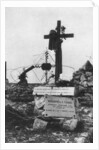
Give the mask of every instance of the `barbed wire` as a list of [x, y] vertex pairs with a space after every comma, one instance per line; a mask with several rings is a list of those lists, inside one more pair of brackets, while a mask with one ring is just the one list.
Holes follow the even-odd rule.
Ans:
[[[30, 67], [30, 65], [27, 66], [22, 66], [15, 68], [7, 69], [7, 71], [11, 71], [10, 75], [12, 79], [14, 82], [19, 82], [12, 76], [14, 75], [12, 75], [14, 71], [17, 71], [19, 75], [21, 73], [17, 70]], [[36, 56], [38, 57], [34, 60], [36, 60], [36, 64], [34, 63], [36, 65], [40, 63], [41, 63], [42, 59], [43, 61], [45, 57], [45, 52], [48, 51], [48, 47], [44, 52], [39, 54], [33, 55], [35, 57]], [[38, 77], [34, 70], [32, 70], [39, 82], [41, 83], [41, 81]], [[51, 60], [55, 63], [55, 61], [49, 52], [48, 54]], [[75, 69], [73, 67], [65, 65], [63, 65], [63, 67], [67, 67], [73, 69], [75, 72]], [[44, 77], [43, 76], [43, 78], [44, 78]]]
[[63, 66], [63, 67], [67, 67], [73, 69], [75, 72], [75, 68], [70, 66], [64, 65]]
[[39, 82], [41, 83], [41, 82], [34, 70], [32, 70]]
[[23, 66], [15, 68], [7, 69], [7, 71], [14, 70], [16, 70], [29, 67], [30, 65], [26, 66]]
[[13, 81], [17, 83], [18, 81], [15, 80], [12, 74], [12, 73], [11, 71], [10, 75], [13, 80]]

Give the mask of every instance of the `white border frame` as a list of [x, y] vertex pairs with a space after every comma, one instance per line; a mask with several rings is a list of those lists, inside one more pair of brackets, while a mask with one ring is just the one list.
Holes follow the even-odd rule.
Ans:
[[[98, 149], [98, 126], [98, 85], [98, 8], [93, 6], [91, 2], [89, 1], [1, 1], [1, 59], [1, 101], [1, 142], [1, 149], [81, 149]], [[94, 89], [93, 100], [94, 98], [93, 105], [93, 121], [94, 138], [93, 143], [68, 143], [70, 144], [62, 143], [55, 144], [53, 143], [37, 143], [39, 144], [33, 143], [5, 143], [5, 102], [5, 7], [93, 7], [93, 57], [94, 74], [93, 79]]]

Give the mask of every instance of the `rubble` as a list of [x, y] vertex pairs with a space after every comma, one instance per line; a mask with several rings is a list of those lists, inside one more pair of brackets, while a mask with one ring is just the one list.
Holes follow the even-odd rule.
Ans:
[[93, 67], [91, 63], [89, 62], [91, 61], [87, 61], [83, 67], [82, 65], [82, 69], [81, 67], [78, 71], [74, 72], [72, 81], [74, 84], [76, 88], [75, 94], [79, 101], [81, 103], [87, 105], [85, 104], [89, 105], [87, 104], [92, 105], [93, 103]]
[[88, 137], [88, 133], [86, 132], [82, 133], [79, 135], [83, 137]]
[[76, 119], [68, 119], [70, 120], [65, 120], [63, 123], [63, 129], [66, 129], [68, 131], [74, 131], [74, 130], [77, 126], [78, 120]]
[[36, 97], [35, 100], [35, 104], [38, 109], [43, 107], [45, 103], [45, 97], [43, 96], [39, 97]]
[[14, 102], [30, 102], [34, 100], [34, 98], [32, 94], [33, 90], [33, 85], [23, 86], [16, 84], [12, 84], [8, 83], [5, 88], [5, 98], [6, 98]]
[[[76, 88], [76, 99], [78, 99], [80, 104], [78, 110], [77, 110], [79, 114], [80, 119], [82, 122], [81, 123], [77, 121], [77, 119], [68, 120], [64, 119], [56, 120], [52, 118], [50, 118], [47, 120], [42, 117], [38, 117], [43, 115], [44, 109], [43, 107], [45, 103], [45, 99], [41, 97], [40, 96], [40, 100], [36, 99], [36, 103], [32, 94], [33, 92], [33, 85], [24, 86], [20, 86], [16, 84], [12, 84], [8, 83], [6, 85], [5, 91], [5, 95], [6, 99], [5, 100], [6, 122], [6, 143], [37, 143], [35, 142], [42, 143], [92, 143], [93, 141], [93, 110], [92, 106], [93, 100], [93, 68], [92, 66], [88, 61], [84, 66], [74, 73], [73, 78], [73, 82]], [[11, 129], [9, 131], [8, 125], [8, 123]], [[35, 135], [38, 133], [38, 136]]]
[[78, 137], [77, 139], [77, 137], [74, 139], [76, 143], [85, 143], [85, 137]]
[[33, 130], [45, 130], [47, 125], [47, 122], [43, 120], [36, 118], [34, 121], [33, 126]]
[[75, 138], [74, 139], [76, 143], [88, 143], [88, 140], [91, 139], [89, 138], [93, 136], [90, 136], [90, 132], [84, 132], [80, 134], [79, 135], [79, 136]]
[[44, 111], [43, 109], [38, 109], [35, 104], [34, 109], [34, 115], [37, 116], [42, 116]]

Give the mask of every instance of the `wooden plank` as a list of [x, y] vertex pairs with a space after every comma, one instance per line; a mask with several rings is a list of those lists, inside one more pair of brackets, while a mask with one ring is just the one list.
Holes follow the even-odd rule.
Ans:
[[44, 35], [44, 39], [49, 39], [50, 37], [50, 35]]
[[70, 96], [74, 96], [74, 87], [45, 87], [41, 86], [39, 87], [35, 87], [33, 93], [33, 95], [46, 95], [44, 94], [51, 95], [57, 95]]
[[75, 111], [74, 100], [68, 97], [64, 97], [52, 96], [47, 96], [46, 100], [45, 101], [45, 107], [44, 105], [45, 113], [44, 112], [45, 116], [50, 117], [73, 117], [75, 115]]
[[70, 38], [74, 37], [74, 34], [70, 33], [72, 34], [60, 34], [60, 38]]

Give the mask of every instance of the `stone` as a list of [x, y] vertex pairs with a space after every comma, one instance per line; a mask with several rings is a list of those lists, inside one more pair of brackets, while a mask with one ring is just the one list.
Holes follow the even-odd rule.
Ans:
[[93, 127], [91, 127], [88, 132], [89, 134], [89, 142], [92, 143], [93, 143]]
[[93, 70], [93, 66], [89, 60], [82, 66], [82, 69], [86, 70], [84, 71], [92, 72]]
[[80, 105], [79, 102], [77, 98], [75, 98], [75, 105], [77, 109]]
[[83, 85], [85, 89], [87, 86], [87, 81], [83, 81], [82, 83], [81, 81], [81, 85]]
[[65, 142], [63, 143], [69, 143], [69, 139], [63, 139], [61, 140]]
[[89, 76], [91, 77], [88, 77], [88, 81], [93, 81], [93, 76]]
[[93, 86], [93, 81], [88, 81], [87, 84], [90, 88], [91, 87]]
[[57, 136], [58, 134], [54, 132], [53, 134], [52, 132], [52, 135]]
[[17, 103], [10, 101], [12, 100], [8, 100], [6, 97], [5, 99], [5, 106], [9, 105], [12, 106], [16, 104]]
[[35, 141], [35, 138], [29, 138], [28, 142], [29, 141], [30, 142]]
[[69, 139], [67, 139], [66, 138], [65, 143], [69, 143]]
[[86, 104], [89, 100], [90, 102], [90, 97], [88, 96], [82, 96], [81, 98], [82, 102], [86, 102]]
[[43, 120], [36, 118], [34, 121], [33, 126], [33, 130], [45, 130], [47, 125], [47, 122]]
[[82, 82], [86, 81], [86, 78], [84, 74], [82, 74], [80, 78], [81, 83]]
[[26, 127], [25, 129], [28, 131], [33, 131], [33, 128], [30, 128]]
[[88, 113], [90, 111], [86, 108], [82, 111], [84, 111], [84, 113]]
[[42, 117], [44, 110], [42, 109], [38, 109], [35, 105], [34, 108], [34, 115], [37, 116], [41, 115]]
[[88, 137], [88, 132], [84, 132], [79, 135], [83, 137]]
[[38, 96], [40, 97], [35, 96], [35, 104], [37, 108], [40, 108], [44, 106], [45, 104], [45, 97], [43, 96]]
[[68, 131], [73, 131], [77, 126], [78, 120], [76, 119], [72, 119], [68, 120], [65, 120], [63, 123], [63, 129], [70, 130]]
[[88, 72], [88, 71], [84, 74], [88, 77], [89, 77], [93, 75], [93, 73], [92, 72]]
[[88, 115], [88, 117], [93, 118], [93, 112], [90, 112]]
[[85, 143], [85, 137], [78, 137], [74, 139], [76, 143]]
[[78, 88], [79, 92], [80, 93], [85, 91], [85, 88], [82, 86], [80, 84]]
[[84, 107], [82, 107], [81, 106], [80, 111], [83, 111], [84, 109]]
[[93, 99], [93, 95], [89, 93], [88, 93], [83, 94], [87, 97], [87, 99], [92, 101]]
[[79, 80], [80, 79], [80, 75], [76, 75], [74, 76], [75, 80]]
[[72, 119], [71, 123], [70, 124], [70, 130], [73, 131], [77, 126], [78, 120], [76, 119]]

